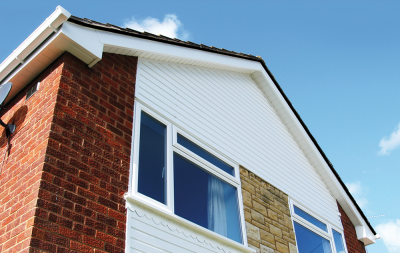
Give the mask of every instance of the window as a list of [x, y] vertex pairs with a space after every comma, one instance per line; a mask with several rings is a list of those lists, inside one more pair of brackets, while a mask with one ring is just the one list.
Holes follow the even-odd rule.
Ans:
[[295, 232], [296, 240], [299, 253], [346, 253], [344, 243], [344, 239], [341, 232], [337, 232], [341, 229], [336, 229], [332, 228], [332, 225], [326, 222], [322, 221], [311, 214], [302, 207], [295, 203], [291, 203], [293, 221]]
[[174, 125], [137, 102], [135, 114], [134, 153], [133, 158], [134, 170], [133, 174], [134, 178], [133, 191], [134, 196], [155, 207], [176, 215], [200, 226], [240, 243], [243, 243], [243, 234], [242, 215], [239, 201], [240, 193], [240, 182], [238, 170], [238, 166], [194, 138]]

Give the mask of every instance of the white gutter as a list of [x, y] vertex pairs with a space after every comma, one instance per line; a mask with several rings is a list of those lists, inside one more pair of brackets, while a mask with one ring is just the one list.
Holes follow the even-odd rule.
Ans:
[[19, 64], [23, 64], [27, 56], [33, 52], [40, 44], [48, 38], [48, 36], [57, 31], [57, 29], [72, 15], [66, 10], [62, 6], [57, 6], [56, 10], [35, 30], [32, 34], [13, 51], [0, 65], [0, 84], [4, 78], [16, 68]]

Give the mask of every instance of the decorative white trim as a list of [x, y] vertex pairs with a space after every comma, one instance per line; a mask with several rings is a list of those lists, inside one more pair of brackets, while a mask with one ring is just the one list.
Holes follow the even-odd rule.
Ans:
[[[152, 207], [133, 196], [125, 195], [124, 197], [126, 200], [126, 206], [128, 210], [134, 213], [139, 217], [152, 221], [155, 225], [167, 228], [173, 233], [177, 233], [181, 234], [187, 238], [195, 240], [200, 243], [208, 245], [214, 249], [218, 249], [224, 252], [246, 252], [253, 253], [257, 251], [227, 238], [184, 219], [174, 214]], [[234, 251], [230, 250], [232, 249], [237, 249]], [[184, 229], [186, 227], [189, 229]]]

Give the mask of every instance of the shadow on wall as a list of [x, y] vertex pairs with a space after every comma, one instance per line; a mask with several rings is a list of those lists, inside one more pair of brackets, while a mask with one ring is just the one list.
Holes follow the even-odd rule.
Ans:
[[[14, 124], [16, 125], [16, 129], [14, 133], [11, 135], [10, 139], [11, 139], [22, 129], [24, 125], [23, 124], [25, 120], [28, 111], [28, 107], [25, 105], [23, 105], [17, 110], [7, 122], [4, 123], [9, 124]], [[0, 138], [0, 149], [1, 149], [7, 144], [6, 131], [3, 127], [2, 132]], [[11, 149], [11, 145], [9, 145], [8, 150], [8, 154]]]

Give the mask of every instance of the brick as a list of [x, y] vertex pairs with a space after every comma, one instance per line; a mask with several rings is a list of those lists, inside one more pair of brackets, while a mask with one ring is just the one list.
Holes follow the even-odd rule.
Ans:
[[110, 244], [106, 244], [105, 249], [106, 252], [113, 253], [122, 253], [125, 251], [122, 249], [117, 247]]
[[73, 222], [71, 220], [67, 219], [64, 218], [56, 215], [52, 213], [50, 214], [49, 215], [49, 221], [53, 222], [66, 227], [71, 229], [73, 224]]
[[83, 242], [94, 247], [101, 248], [103, 248], [104, 244], [105, 243], [100, 240], [98, 240], [94, 238], [86, 236], [83, 237]]
[[76, 231], [80, 232], [87, 235], [94, 236], [96, 234], [96, 230], [95, 230], [91, 228], [78, 223], [75, 223], [74, 226], [73, 230]]
[[107, 234], [106, 234], [102, 232], [97, 232], [96, 234], [96, 238], [100, 239], [100, 240], [113, 244], [117, 243], [116, 242], [116, 238]]
[[73, 241], [71, 241], [71, 243], [70, 248], [77, 251], [85, 253], [92, 253], [93, 251], [93, 250], [90, 246], [84, 245], [84, 244]]

